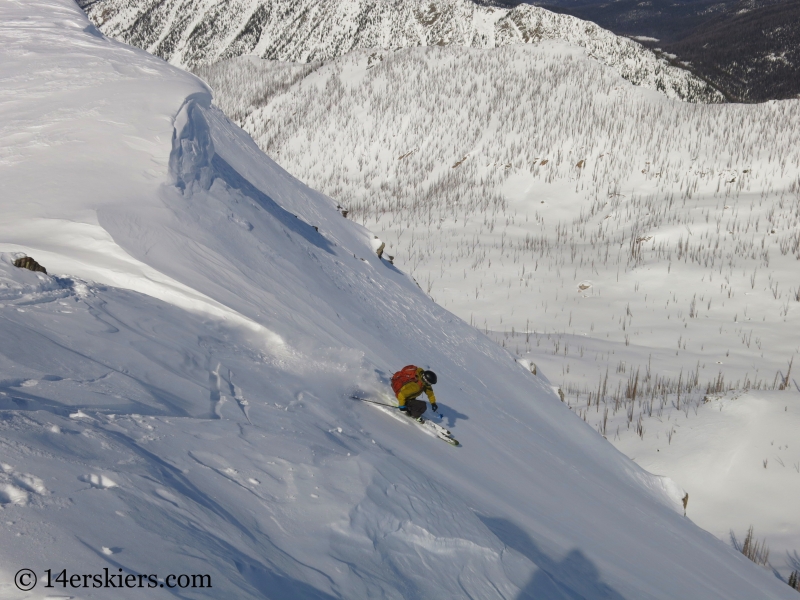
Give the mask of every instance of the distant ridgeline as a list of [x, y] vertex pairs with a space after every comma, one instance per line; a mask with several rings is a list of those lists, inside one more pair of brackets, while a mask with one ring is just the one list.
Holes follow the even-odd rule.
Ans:
[[250, 0], [215, 1], [194, 4], [191, 11], [179, 0], [166, 0], [156, 3], [145, 0], [77, 0], [92, 21], [106, 35], [142, 48], [175, 64], [190, 69], [247, 54], [273, 60], [305, 63], [335, 58], [356, 49], [396, 49], [417, 46], [456, 46], [488, 48], [550, 40], [561, 40], [584, 48], [590, 57], [615, 69], [631, 83], [660, 91], [667, 96], [693, 102], [724, 102], [724, 96], [709, 83], [652, 52], [635, 41], [618, 36], [594, 23], [526, 4], [510, 8], [465, 0], [410, 0], [394, 3], [372, 0], [261, 0], [255, 4]]
[[717, 87], [724, 91], [731, 100], [743, 102], [760, 102], [768, 100], [796, 98], [800, 96], [800, 1], [788, 0], [778, 4], [718, 17], [680, 41], [667, 46], [670, 52], [691, 63], [694, 69]]
[[620, 0], [610, 3], [605, 0], [537, 0], [536, 3], [552, 10], [595, 22], [617, 34], [634, 36], [649, 47], [661, 49], [675, 55], [674, 64], [683, 65], [687, 62], [692, 71], [724, 92], [728, 99], [739, 102], [760, 102], [768, 100], [796, 98], [800, 93], [800, 3], [795, 0], [693, 0], [689, 3], [672, 0]]

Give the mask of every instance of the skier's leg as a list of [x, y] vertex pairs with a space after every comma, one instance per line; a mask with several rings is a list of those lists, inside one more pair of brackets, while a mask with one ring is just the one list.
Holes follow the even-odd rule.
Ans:
[[416, 419], [426, 412], [427, 408], [427, 403], [423, 401], [416, 399], [410, 399], [406, 401], [407, 411], [408, 416]]

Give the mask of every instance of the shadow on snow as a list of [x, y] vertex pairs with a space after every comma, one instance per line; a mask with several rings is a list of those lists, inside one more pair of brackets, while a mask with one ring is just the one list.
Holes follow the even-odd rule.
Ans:
[[482, 522], [509, 548], [523, 555], [536, 565], [538, 569], [531, 579], [521, 590], [516, 600], [626, 600], [623, 596], [601, 581], [599, 572], [595, 566], [580, 550], [574, 549], [560, 560], [556, 560], [543, 552], [529, 535], [509, 520], [478, 515]]

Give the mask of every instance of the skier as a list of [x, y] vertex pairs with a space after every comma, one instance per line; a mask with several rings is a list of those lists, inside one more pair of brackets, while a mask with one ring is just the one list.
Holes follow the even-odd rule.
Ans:
[[428, 409], [425, 402], [417, 399], [424, 391], [427, 396], [433, 411], [437, 412], [438, 408], [435, 396], [431, 386], [437, 382], [437, 376], [433, 371], [425, 370], [414, 365], [408, 365], [393, 375], [391, 379], [392, 388], [397, 397], [399, 410], [421, 423], [425, 422], [421, 415]]

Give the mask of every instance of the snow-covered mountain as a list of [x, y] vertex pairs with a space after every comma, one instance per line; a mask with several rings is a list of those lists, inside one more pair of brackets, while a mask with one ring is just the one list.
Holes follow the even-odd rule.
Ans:
[[357, 49], [395, 49], [419, 46], [455, 46], [485, 48], [559, 40], [583, 47], [591, 57], [614, 68], [628, 81], [686, 100], [706, 102], [723, 102], [723, 96], [708, 84], [686, 71], [670, 65], [639, 44], [627, 38], [617, 36], [593, 23], [528, 5], [508, 9], [480, 5], [468, 0], [216, 0], [206, 2], [188, 0], [79, 0], [90, 18], [105, 34], [147, 50], [174, 64], [191, 68], [242, 55], [254, 55], [272, 60], [307, 62], [332, 59]]
[[716, 16], [684, 38], [665, 46], [666, 50], [676, 54], [726, 93], [728, 97], [741, 102], [761, 102], [771, 99], [800, 98], [800, 4], [793, 0], [751, 0], [739, 4], [727, 12]]
[[[32, 579], [14, 575], [27, 567], [40, 578], [33, 595], [109, 598], [174, 597], [170, 584], [196, 586], [179, 594], [215, 598], [511, 598], [714, 599], [791, 598], [796, 593], [682, 516], [676, 485], [642, 471], [564, 406], [543, 378], [520, 366], [510, 354], [425, 296], [407, 275], [373, 254], [371, 233], [340, 215], [334, 202], [300, 183], [260, 152], [213, 104], [204, 83], [136, 49], [108, 40], [90, 25], [72, 0], [30, 0], [0, 3], [0, 333], [0, 558], [0, 598], [28, 597], [16, 588]], [[464, 445], [453, 449], [390, 413], [348, 399], [351, 390], [377, 394], [393, 370], [411, 361], [435, 368], [441, 380], [436, 389], [445, 420]], [[23, 253], [48, 269], [48, 275], [11, 266]]]
[[[796, 389], [799, 347], [791, 332], [800, 327], [800, 290], [796, 276], [800, 246], [800, 101], [708, 106], [681, 103], [631, 85], [572, 46], [547, 42], [496, 49], [420, 48], [394, 52], [363, 51], [320, 65], [287, 64], [245, 57], [197, 69], [215, 90], [217, 100], [279, 164], [350, 209], [349, 217], [379, 234], [399, 268], [409, 271], [434, 299], [543, 371], [565, 392], [565, 402], [621, 449], [656, 473], [669, 474], [691, 493], [689, 516], [727, 542], [732, 530], [741, 538], [750, 525], [772, 545], [771, 564], [786, 577], [799, 567], [800, 532], [793, 503], [800, 492], [800, 451], [787, 432], [800, 423], [800, 395]], [[757, 428], [743, 415], [760, 414]], [[735, 446], [735, 459], [722, 457]]]

